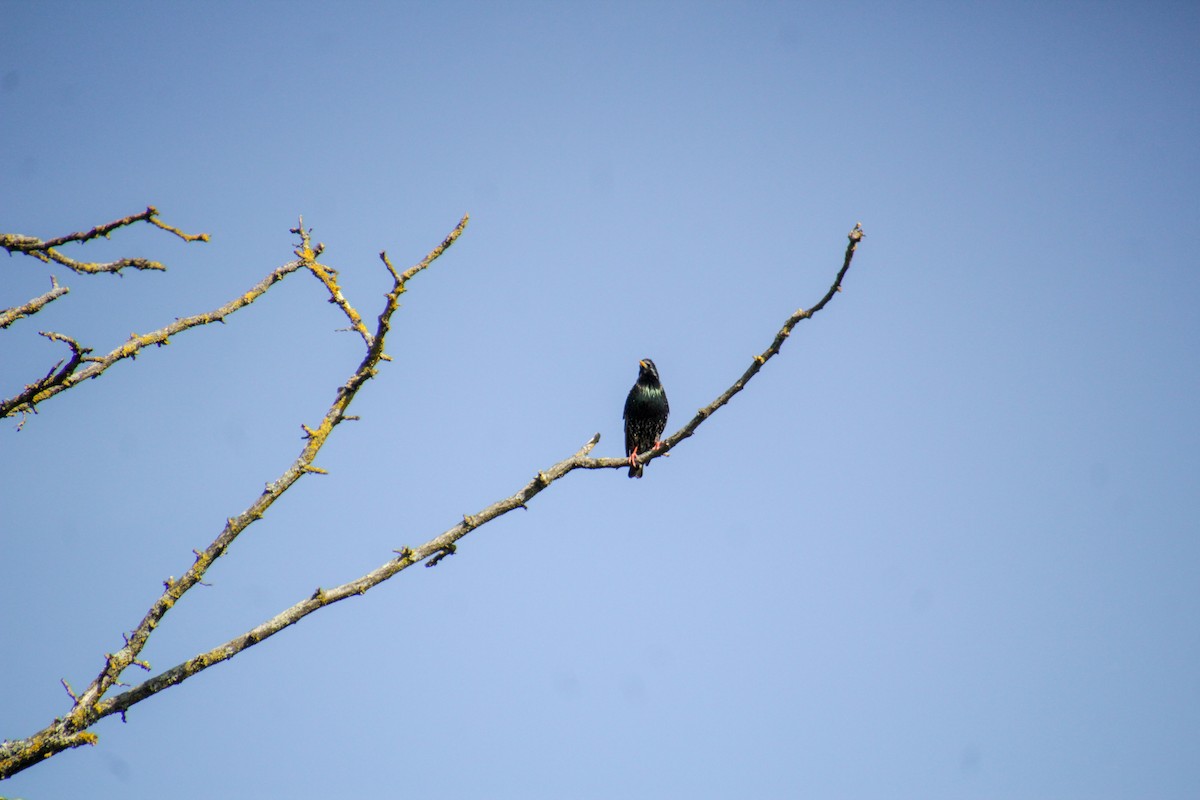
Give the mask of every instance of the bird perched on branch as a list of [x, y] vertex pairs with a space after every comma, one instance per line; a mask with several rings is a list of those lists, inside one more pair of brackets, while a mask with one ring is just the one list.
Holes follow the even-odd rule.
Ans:
[[636, 462], [637, 456], [652, 449], [660, 443], [659, 438], [665, 428], [669, 413], [669, 404], [656, 367], [652, 360], [644, 359], [639, 362], [639, 374], [636, 382], [629, 392], [624, 409], [626, 452], [630, 462], [629, 478], [642, 478], [644, 466]]

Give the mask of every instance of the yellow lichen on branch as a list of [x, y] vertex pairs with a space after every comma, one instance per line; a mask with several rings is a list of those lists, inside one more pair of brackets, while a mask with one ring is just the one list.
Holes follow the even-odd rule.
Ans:
[[[404, 547], [376, 569], [348, 583], [317, 591], [247, 632], [112, 697], [105, 697], [128, 665], [140, 663], [136, 657], [169, 608], [202, 578], [206, 569], [226, 552], [235, 539], [306, 473], [325, 473], [312, 463], [335, 427], [350, 417], [345, 413], [359, 390], [377, 373], [391, 319], [408, 279], [426, 267], [457, 239], [467, 224], [467, 216], [422, 262], [399, 274], [383, 252], [381, 256], [394, 281], [374, 332], [365, 334], [367, 356], [337, 391], [329, 409], [316, 429], [302, 424], [305, 442], [297, 459], [240, 514], [229, 518], [217, 538], [203, 552], [195, 551], [195, 562], [179, 580], [165, 582], [165, 590], [136, 629], [126, 639], [126, 646], [106, 659], [103, 671], [76, 700], [71, 714], [26, 739], [0, 743], [0, 778], [6, 777], [56, 752], [96, 740], [82, 730], [108, 714], [122, 713], [135, 704], [257, 644], [321, 608], [366, 591], [422, 560], [430, 567], [456, 552], [456, 542], [477, 528], [525, 504], [550, 485], [576, 469], [627, 469], [627, 458], [593, 458], [589, 455], [601, 436], [596, 434], [575, 454], [542, 471], [511, 496], [492, 503], [475, 514], [465, 514], [446, 531], [417, 548]], [[842, 267], [828, 293], [808, 311], [799, 310], [788, 319], [771, 344], [730, 387], [647, 455], [656, 458], [664, 455], [740, 391], [770, 358], [778, 354], [782, 343], [801, 320], [809, 319], [840, 291], [856, 247], [862, 237], [861, 226], [854, 227]], [[301, 224], [302, 245], [296, 252], [302, 259], [287, 266], [289, 272], [305, 266], [321, 281], [337, 303], [336, 272], [314, 262], [322, 247], [313, 248]], [[69, 342], [75, 355], [82, 357], [79, 345]]]
[[27, 386], [23, 392], [0, 402], [0, 418], [23, 412], [31, 412], [41, 402], [86, 380], [97, 377], [114, 364], [124, 359], [135, 358], [142, 349], [151, 345], [163, 345], [168, 343], [169, 337], [192, 328], [222, 321], [228, 316], [255, 301], [280, 279], [304, 266], [303, 262], [293, 261], [278, 267], [243, 294], [226, 304], [211, 311], [177, 319], [161, 329], [143, 335], [131, 334], [127, 341], [104, 356], [93, 357], [84, 355], [89, 349], [79, 347], [68, 337], [53, 333], [45, 334], [50, 338], [68, 342], [78, 356], [68, 367], [48, 375], [43, 379]]
[[186, 242], [199, 241], [209, 242], [209, 234], [188, 234], [159, 220], [157, 209], [151, 206], [144, 211], [94, 228], [85, 232], [78, 232], [44, 241], [35, 237], [16, 234], [0, 234], [0, 248], [29, 255], [45, 263], [53, 262], [79, 273], [119, 273], [126, 268], [163, 271], [167, 268], [159, 262], [138, 258], [126, 258], [104, 263], [82, 262], [63, 255], [57, 248], [69, 243], [82, 244], [99, 237], [108, 238], [113, 231], [140, 222], [148, 222], [179, 237]]

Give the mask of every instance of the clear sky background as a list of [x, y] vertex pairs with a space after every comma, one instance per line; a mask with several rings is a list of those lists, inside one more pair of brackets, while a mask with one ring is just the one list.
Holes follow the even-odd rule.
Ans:
[[[1200, 795], [1200, 427], [1195, 420], [1200, 378], [1200, 8], [1195, 3], [797, 4], [103, 4], [4, 3], [0, 62], [0, 230], [49, 238], [157, 206], [167, 222], [214, 239], [190, 246], [148, 226], [65, 252], [88, 260], [134, 254], [167, 262], [169, 272], [84, 277], [21, 257], [0, 258], [0, 308], [25, 302], [58, 277], [72, 293], [0, 335], [0, 394], [10, 397], [65, 354], [36, 331], [59, 330], [102, 352], [179, 316], [217, 308], [290, 259], [300, 213], [362, 314], [374, 318], [389, 282], [376, 253], [414, 264], [469, 212], [467, 233], [433, 269], [414, 280], [394, 323], [387, 363], [316, 463], [331, 474], [304, 478], [166, 618], [144, 655], [158, 672], [246, 630], [314, 591], [352, 579], [513, 491], [600, 431], [596, 455], [622, 454], [621, 407], [642, 357], [658, 363], [678, 426], [736, 379], [794, 309], [812, 305], [830, 285], [855, 221], [868, 232], [842, 294], [794, 335], [758, 379], [638, 482], [616, 471], [574, 473], [519, 511], [469, 535], [456, 556], [340, 604], [95, 728], [101, 743], [60, 755], [0, 786], [16, 797], [863, 798], [1193, 798]], [[224, 325], [198, 329], [45, 403], [23, 429], [0, 425], [0, 737], [26, 737], [69, 709], [59, 678], [84, 686], [173, 576], [299, 454], [301, 423], [316, 424], [362, 352], [312, 277], [297, 273]]]

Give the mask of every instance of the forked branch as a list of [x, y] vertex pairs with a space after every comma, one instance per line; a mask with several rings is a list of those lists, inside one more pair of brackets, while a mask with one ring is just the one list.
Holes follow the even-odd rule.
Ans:
[[36, 237], [14, 234], [0, 233], [0, 247], [12, 253], [23, 253], [46, 263], [57, 263], [79, 273], [120, 273], [123, 269], [130, 268], [142, 270], [166, 270], [165, 266], [158, 262], [139, 258], [125, 258], [105, 263], [83, 262], [67, 257], [56, 249], [68, 243], [84, 243], [99, 237], [108, 237], [115, 230], [144, 221], [171, 233], [188, 242], [197, 241], [209, 241], [209, 234], [188, 234], [158, 219], [158, 210], [151, 206], [144, 211], [115, 221], [97, 226], [88, 231], [74, 233], [45, 241]]
[[[100, 673], [81, 693], [73, 694], [72, 711], [29, 738], [0, 744], [0, 779], [8, 777], [62, 750], [96, 742], [96, 736], [86, 730], [103, 717], [126, 710], [137, 698], [129, 692], [107, 700], [103, 699], [129, 666], [150, 667], [137, 658], [166, 613], [192, 588], [201, 583], [206, 572], [246, 528], [262, 517], [275, 501], [305, 474], [324, 472], [313, 463], [335, 427], [348, 418], [346, 411], [362, 386], [376, 374], [379, 362], [385, 358], [383, 350], [390, 319], [408, 280], [435, 260], [461, 235], [469, 219], [465, 215], [457, 227], [418, 265], [399, 275], [388, 265], [394, 284], [388, 293], [374, 334], [367, 333], [368, 350], [358, 367], [336, 391], [334, 401], [317, 427], [302, 426], [305, 443], [297, 459], [240, 514], [228, 519], [220, 534], [202, 551], [194, 551], [195, 559], [179, 579], [171, 578], [163, 582], [164, 590], [118, 651], [107, 655]], [[334, 299], [341, 293], [330, 283], [332, 271], [315, 262], [322, 248], [314, 247], [302, 223], [292, 231], [301, 237], [297, 261], [284, 265], [258, 285], [264, 290], [283, 275], [300, 268], [308, 269], [321, 280]], [[181, 679], [172, 679], [183, 667], [188, 675], [233, 655], [210, 653], [157, 677], [154, 692]], [[352, 321], [359, 316], [347, 303], [343, 310]], [[145, 682], [138, 687], [145, 697], [153, 693]], [[252, 301], [248, 293], [233, 303]]]
[[[0, 419], [18, 414], [34, 414], [39, 403], [87, 379], [96, 377], [118, 360], [135, 357], [138, 351], [150, 344], [168, 344], [168, 336], [190, 327], [224, 318], [219, 309], [215, 312], [180, 320], [151, 334], [133, 334], [125, 344], [103, 357], [89, 356], [93, 349], [82, 346], [71, 337], [57, 332], [41, 331], [41, 335], [68, 345], [72, 354], [51, 367], [43, 377], [26, 385], [23, 390], [0, 403]], [[208, 234], [188, 234], [159, 220], [157, 208], [148, 207], [145, 211], [83, 231], [43, 241], [35, 237], [0, 232], [0, 246], [9, 252], [27, 255], [46, 263], [58, 263], [78, 273], [119, 273], [126, 268], [166, 270], [161, 263], [144, 259], [128, 258], [106, 263], [81, 262], [61, 254], [57, 248], [69, 243], [82, 244], [99, 237], [107, 238], [116, 230], [141, 222], [147, 222], [188, 242], [209, 240]], [[51, 276], [52, 290], [20, 306], [0, 311], [0, 331], [19, 319], [35, 314], [49, 303], [67, 293], [70, 289], [59, 285], [56, 277]], [[245, 304], [234, 301], [226, 314]], [[18, 430], [24, 425], [24, 415]]]
[[[303, 428], [308, 441], [298, 460], [243, 513], [231, 520], [209, 548], [196, 554], [196, 560], [182, 579], [165, 583], [166, 590], [118, 653], [109, 656], [99, 677], [75, 699], [71, 713], [30, 738], [0, 745], [0, 777], [7, 777], [56, 752], [97, 741], [86, 729], [103, 717], [124, 711], [141, 701], [263, 641], [319, 609], [367, 591], [417, 563], [433, 566], [456, 551], [458, 541], [474, 530], [515, 508], [524, 508], [532, 498], [575, 469], [626, 469], [630, 464], [626, 458], [591, 458], [589, 454], [601, 438], [597, 432], [575, 453], [537, 474], [515, 493], [455, 523], [450, 528], [416, 548], [405, 547], [395, 551], [395, 556], [361, 577], [330, 589], [320, 589], [245, 633], [110, 698], [103, 698], [127, 666], [133, 663], [158, 622], [183, 593], [198, 583], [212, 561], [223, 554], [235, 537], [266, 510], [280, 494], [307, 472], [319, 471], [311, 462], [334, 427], [346, 418], [345, 410], [359, 389], [376, 373], [393, 313], [409, 279], [443, 253], [461, 233], [467, 222], [467, 216], [424, 261], [399, 274], [383, 252], [381, 257], [394, 280], [373, 334], [366, 332], [367, 355], [339, 392], [318, 429]], [[859, 224], [851, 231], [842, 266], [828, 292], [811, 308], [796, 310], [786, 321], [766, 350], [754, 357], [744, 374], [656, 448], [638, 457], [642, 464], [661, 456], [692, 435], [707, 418], [736, 395], [780, 349], [796, 325], [824, 308], [841, 287], [863, 233]], [[325, 284], [340, 307], [327, 267], [324, 273], [311, 267], [321, 248], [313, 249], [302, 225], [295, 231], [302, 236], [301, 261]], [[355, 316], [347, 312], [353, 328]]]
[[71, 345], [73, 353], [66, 365], [61, 361], [44, 377], [25, 386], [21, 392], [0, 402], [0, 418], [22, 413], [35, 412], [38, 404], [86, 380], [97, 377], [119, 361], [135, 358], [146, 346], [168, 346], [170, 337], [194, 327], [222, 321], [231, 314], [255, 301], [273, 285], [287, 275], [307, 265], [304, 261], [291, 261], [277, 268], [245, 292], [222, 306], [211, 311], [177, 319], [170, 324], [146, 334], [133, 333], [125, 343], [102, 356], [86, 356], [92, 350], [78, 347], [74, 340], [61, 334], [41, 331], [42, 336]]

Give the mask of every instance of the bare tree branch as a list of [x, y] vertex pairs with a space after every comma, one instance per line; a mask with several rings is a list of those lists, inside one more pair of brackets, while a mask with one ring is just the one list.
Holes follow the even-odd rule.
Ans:
[[[119, 359], [135, 357], [137, 352], [148, 344], [167, 345], [167, 336], [191, 326], [214, 320], [189, 317], [190, 324], [177, 323], [142, 337], [133, 334], [126, 344], [104, 357], [87, 356], [93, 350], [82, 346], [71, 337], [55, 332], [39, 332], [49, 339], [66, 343], [72, 350], [71, 358], [61, 360], [40, 379], [26, 385], [23, 391], [0, 403], [0, 419], [20, 413], [23, 417], [16, 429], [22, 429], [29, 414], [36, 413], [36, 404], [88, 378], [96, 377]], [[19, 252], [43, 261], [61, 264], [77, 272], [90, 273], [106, 272], [119, 274], [126, 267], [166, 270], [162, 264], [142, 259], [122, 259], [104, 264], [80, 262], [62, 255], [56, 248], [68, 243], [84, 243], [99, 237], [108, 238], [115, 230], [145, 221], [188, 242], [209, 240], [208, 234], [188, 234], [159, 220], [157, 208], [149, 207], [145, 211], [81, 232], [77, 232], [45, 241], [20, 234], [0, 234], [0, 245], [10, 253]], [[35, 313], [47, 304], [70, 291], [52, 276], [52, 291], [21, 306], [0, 312], [0, 329], [4, 329], [20, 318]], [[84, 363], [91, 363], [91, 367], [78, 371]]]
[[[317, 589], [312, 596], [297, 603], [247, 632], [100, 704], [101, 716], [122, 711], [140, 700], [178, 683], [216, 663], [227, 660], [237, 653], [266, 639], [323, 607], [350, 597], [360, 595], [416, 563], [428, 560], [425, 566], [434, 566], [444, 557], [457, 551], [457, 542], [472, 531], [514, 509], [525, 508], [530, 500], [553, 483], [576, 469], [623, 469], [629, 466], [628, 458], [590, 458], [589, 454], [601, 438], [597, 432], [574, 454], [542, 471], [513, 495], [493, 503], [474, 515], [468, 515], [443, 533], [414, 549], [406, 547], [396, 551], [396, 556], [360, 578], [330, 589]], [[789, 317], [767, 350], [753, 358], [750, 366], [732, 386], [703, 408], [677, 432], [664, 440], [662, 446], [638, 458], [643, 464], [662, 455], [695, 432], [696, 428], [742, 389], [770, 358], [776, 355], [796, 324], [821, 310], [840, 289], [857, 247], [864, 235], [859, 224], [850, 233], [843, 265], [825, 296], [809, 310], [799, 309]], [[404, 274], [414, 273], [424, 263]]]
[[[173, 323], [146, 334], [131, 334], [127, 341], [104, 356], [96, 357], [79, 357], [79, 349], [73, 345], [73, 356], [61, 370], [61, 361], [45, 377], [26, 386], [22, 392], [0, 402], [0, 419], [19, 413], [34, 412], [39, 403], [86, 380], [97, 377], [118, 361], [136, 357], [141, 350], [151, 345], [160, 346], [169, 345], [169, 337], [191, 328], [221, 321], [226, 317], [253, 302], [283, 277], [307, 265], [305, 261], [299, 260], [281, 265], [240, 296], [212, 311], [176, 319]], [[61, 334], [50, 332], [41, 332], [49, 338], [70, 343], [75, 341]], [[91, 365], [76, 372], [79, 366], [86, 362]], [[92, 350], [84, 348], [85, 353]]]
[[[702, 409], [681, 429], [665, 439], [660, 447], [638, 456], [639, 463], [646, 463], [653, 458], [666, 453], [684, 439], [690, 437], [702, 422], [744, 388], [746, 383], [759, 372], [768, 360], [778, 354], [784, 341], [790, 336], [793, 328], [802, 320], [809, 319], [816, 313], [822, 310], [835, 294], [842, 291], [842, 283], [853, 259], [858, 243], [866, 236], [859, 222], [848, 235], [848, 243], [844, 256], [844, 262], [829, 290], [814, 306], [807, 310], [799, 309], [788, 318], [768, 348], [761, 354], [755, 356], [750, 365], [740, 378], [714, 401]], [[615, 465], [597, 463], [597, 467], [619, 466], [628, 465], [627, 459], [615, 459], [620, 462]]]
[[[356, 391], [375, 374], [392, 316], [407, 280], [438, 257], [462, 233], [468, 217], [422, 262], [399, 275], [383, 252], [380, 256], [395, 281], [373, 336], [369, 340], [367, 356], [342, 388], [318, 430], [304, 429], [309, 442], [293, 466], [239, 517], [231, 519], [218, 539], [203, 553], [197, 552], [196, 562], [180, 581], [165, 582], [166, 590], [118, 654], [109, 656], [104, 670], [76, 701], [71, 713], [30, 738], [0, 745], [0, 778], [7, 777], [56, 752], [97, 741], [86, 729], [104, 716], [124, 712], [133, 705], [251, 647], [325, 606], [362, 594], [418, 562], [433, 566], [457, 550], [457, 542], [475, 529], [516, 508], [525, 508], [528, 502], [547, 487], [576, 469], [625, 469], [630, 464], [626, 458], [592, 458], [588, 456], [601, 437], [597, 432], [577, 452], [541, 472], [514, 494], [490, 505], [474, 515], [466, 515], [443, 533], [415, 549], [404, 547], [395, 556], [356, 580], [328, 589], [321, 589], [249, 631], [110, 698], [101, 699], [135, 657], [163, 615], [179, 597], [198, 581], [214, 558], [219, 557], [242, 529], [260, 516], [273, 501], [305, 472], [321, 471], [310, 463], [332, 428], [346, 418], [344, 412]], [[824, 308], [841, 287], [863, 233], [859, 224], [851, 231], [842, 266], [828, 292], [811, 309], [799, 309], [788, 318], [766, 351], [755, 356], [746, 371], [726, 390], [656, 448], [638, 457], [642, 464], [669, 452], [742, 389], [769, 359], [776, 356], [796, 325]], [[297, 251], [309, 268], [319, 250], [313, 251], [301, 224], [302, 248]]]
[[19, 319], [33, 315], [54, 300], [66, 294], [70, 291], [68, 287], [60, 286], [55, 277], [51, 275], [52, 289], [48, 292], [20, 306], [14, 307], [0, 312], [0, 329], [7, 328]]
[[[388, 265], [394, 286], [387, 294], [374, 335], [369, 335], [367, 353], [353, 374], [338, 389], [334, 400], [318, 428], [303, 427], [306, 443], [298, 457], [278, 479], [267, 484], [261, 495], [241, 514], [229, 518], [223, 530], [204, 551], [195, 551], [195, 560], [179, 579], [168, 578], [161, 594], [132, 633], [126, 635], [124, 648], [106, 656], [102, 671], [76, 699], [70, 712], [30, 738], [0, 744], [0, 779], [6, 778], [62, 750], [96, 742], [96, 736], [85, 730], [106, 715], [124, 710], [129, 704], [117, 708], [113, 700], [101, 702], [106, 692], [118, 683], [123, 671], [131, 665], [149, 666], [136, 659], [164, 616], [186, 592], [199, 583], [208, 569], [249, 525], [261, 518], [274, 502], [305, 474], [325, 472], [312, 463], [336, 426], [349, 417], [344, 413], [362, 386], [376, 375], [390, 323], [408, 280], [435, 260], [460, 236], [470, 219], [465, 215], [455, 229], [416, 266], [399, 275]], [[301, 235], [300, 260], [284, 265], [257, 286], [258, 295], [287, 272], [303, 267], [312, 270], [321, 247], [314, 249], [302, 223], [293, 231]], [[194, 672], [220, 660], [215, 656], [203, 661], [192, 660]], [[314, 272], [334, 295], [335, 289], [326, 282], [330, 271], [323, 268]], [[233, 303], [253, 301], [249, 293]]]
[[30, 236], [0, 233], [0, 247], [11, 253], [16, 252], [26, 254], [46, 263], [55, 262], [78, 273], [119, 273], [127, 267], [142, 270], [166, 270], [165, 266], [158, 262], [137, 258], [125, 258], [106, 263], [81, 262], [63, 255], [55, 249], [67, 243], [84, 243], [98, 237], [107, 237], [115, 230], [142, 221], [146, 221], [187, 241], [209, 241], [209, 234], [188, 234], [157, 219], [158, 210], [151, 206], [144, 211], [94, 228], [85, 232], [78, 232], [46, 241]]

